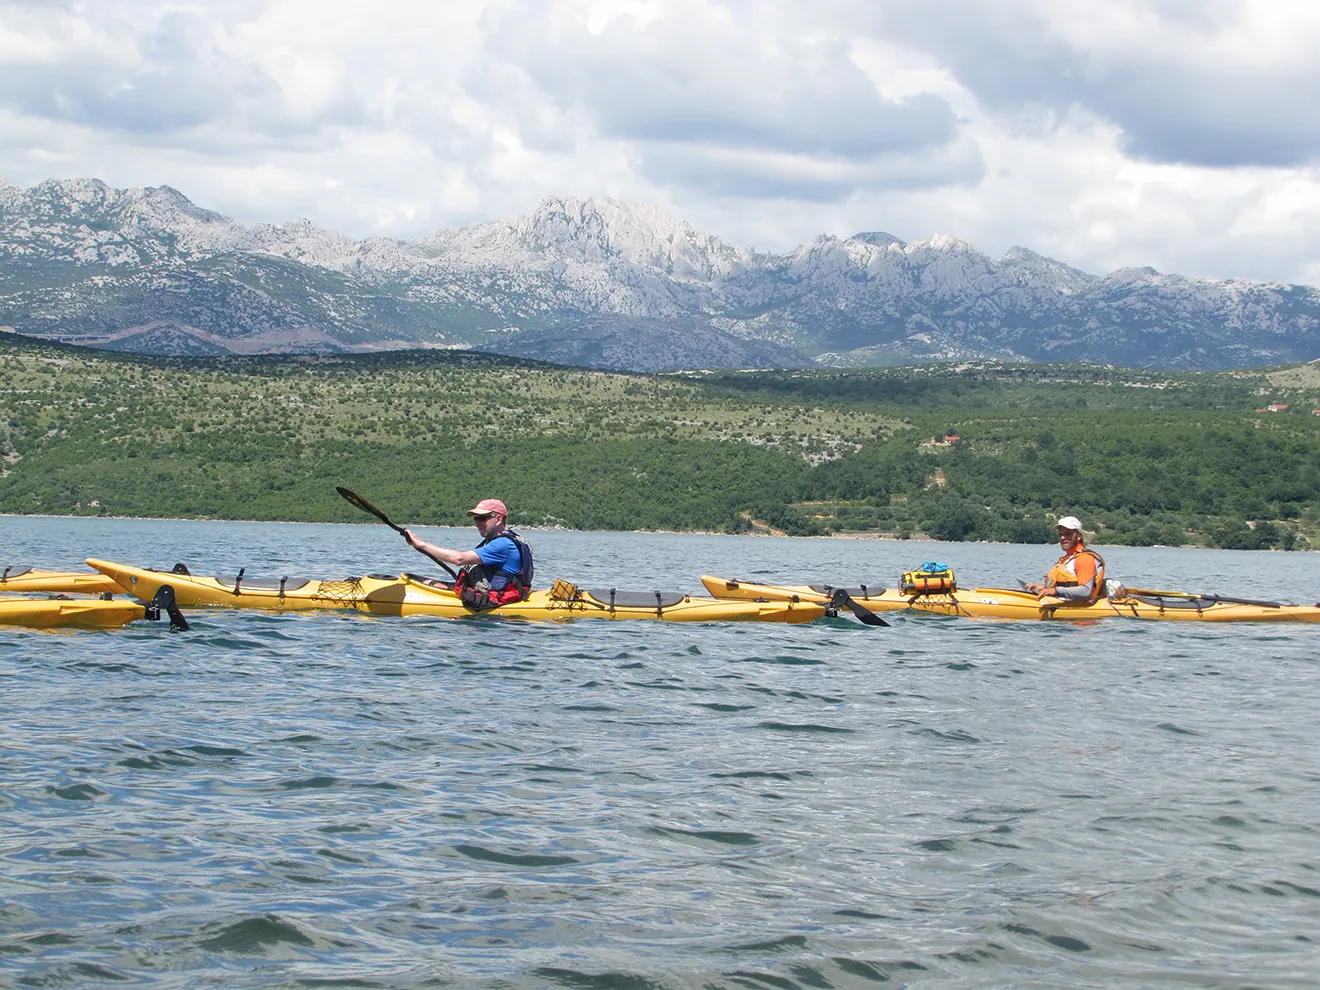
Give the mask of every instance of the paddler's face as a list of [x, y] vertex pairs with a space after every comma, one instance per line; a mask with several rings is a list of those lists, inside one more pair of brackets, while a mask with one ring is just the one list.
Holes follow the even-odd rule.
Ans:
[[1074, 530], [1063, 528], [1057, 528], [1059, 545], [1065, 552], [1070, 552], [1081, 540], [1081, 534]]
[[496, 514], [489, 515], [474, 516], [474, 522], [480, 533], [484, 537], [490, 532], [498, 528], [497, 524], [502, 522], [504, 518]]

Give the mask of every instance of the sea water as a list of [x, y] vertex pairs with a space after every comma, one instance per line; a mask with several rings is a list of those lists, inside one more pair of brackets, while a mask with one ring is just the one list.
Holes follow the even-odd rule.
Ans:
[[[865, 628], [849, 616], [801, 626], [585, 621], [565, 624], [192, 610], [188, 633], [141, 621], [122, 630], [42, 632], [0, 627], [0, 986], [650, 988], [1316, 987], [1320, 964], [1320, 626], [1136, 622], [1043, 623], [890, 615], [891, 628]], [[962, 584], [1008, 586], [1040, 576], [1056, 548], [814, 539], [534, 532], [539, 584], [561, 576], [588, 587], [700, 591], [700, 572], [772, 582], [895, 583], [900, 572], [933, 557], [953, 565]], [[0, 564], [80, 567], [84, 555], [211, 573], [329, 577], [432, 568], [385, 526], [0, 518]], [[1104, 548], [1110, 573], [1130, 584], [1313, 603], [1320, 595], [1320, 554]], [[428, 530], [428, 539], [467, 548], [476, 530]]]

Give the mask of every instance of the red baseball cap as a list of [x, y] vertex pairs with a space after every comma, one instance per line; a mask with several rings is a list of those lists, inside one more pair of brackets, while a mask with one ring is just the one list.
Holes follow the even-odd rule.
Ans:
[[508, 512], [504, 503], [498, 499], [484, 499], [478, 502], [476, 506], [468, 510], [467, 514], [471, 516], [482, 516], [499, 515], [507, 518]]

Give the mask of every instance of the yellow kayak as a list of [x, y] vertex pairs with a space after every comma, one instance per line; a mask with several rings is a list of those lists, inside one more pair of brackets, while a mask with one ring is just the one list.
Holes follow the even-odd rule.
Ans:
[[[1116, 617], [1155, 620], [1220, 622], [1295, 622], [1320, 623], [1320, 606], [1298, 605], [1179, 592], [1128, 589], [1124, 597], [1077, 604], [1054, 598], [1037, 599], [1035, 595], [1020, 590], [979, 588], [932, 594], [905, 595], [894, 589], [848, 589], [857, 601], [873, 611], [889, 611], [907, 608], [923, 612], [970, 617], [1022, 620], [1091, 620]], [[762, 585], [703, 575], [702, 582], [715, 597], [817, 601], [834, 589], [824, 586], [784, 586]]]
[[808, 622], [828, 614], [827, 606], [816, 603], [728, 601], [673, 592], [623, 592], [612, 589], [586, 589], [558, 580], [551, 589], [534, 591], [528, 599], [477, 614], [463, 604], [447, 583], [410, 575], [371, 575], [331, 580], [293, 578], [251, 579], [242, 572], [233, 576], [206, 577], [173, 571], [152, 570], [91, 558], [86, 563], [139, 597], [153, 596], [162, 585], [171, 586], [180, 607], [231, 607], [281, 610], [350, 609], [377, 615], [431, 615], [459, 618], [481, 616], [560, 620], [581, 618], [632, 619], [697, 622], [726, 621]]
[[101, 594], [105, 593], [119, 594], [124, 592], [109, 576], [95, 572], [74, 572], [56, 571], [27, 567], [5, 567], [0, 574], [0, 592], [27, 592]]

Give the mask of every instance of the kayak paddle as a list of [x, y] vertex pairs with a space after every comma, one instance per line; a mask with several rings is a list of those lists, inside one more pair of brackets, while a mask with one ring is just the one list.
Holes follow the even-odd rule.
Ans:
[[[361, 496], [343, 487], [337, 486], [336, 490], [344, 498], [354, 506], [373, 515], [400, 534], [406, 536], [405, 529], [392, 522], [387, 515]], [[457, 574], [447, 565], [442, 562], [436, 561], [452, 576], [457, 578]]]

